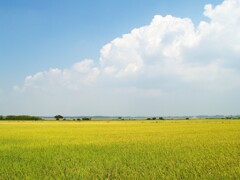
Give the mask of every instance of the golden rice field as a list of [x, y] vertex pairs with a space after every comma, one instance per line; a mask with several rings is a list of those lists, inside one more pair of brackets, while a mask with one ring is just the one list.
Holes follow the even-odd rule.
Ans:
[[14, 122], [0, 121], [0, 179], [113, 179], [224, 179], [240, 179], [240, 120], [195, 120], [185, 121], [178, 121], [111, 121], [67, 122], [48, 121], [22, 122]]

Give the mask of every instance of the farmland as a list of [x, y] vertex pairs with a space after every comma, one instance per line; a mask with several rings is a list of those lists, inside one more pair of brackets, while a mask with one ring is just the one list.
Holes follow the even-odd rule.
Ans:
[[185, 120], [143, 121], [138, 121], [87, 121], [75, 122], [53, 121], [0, 121], [0, 179], [240, 179], [240, 120], [193, 120], [189, 121]]

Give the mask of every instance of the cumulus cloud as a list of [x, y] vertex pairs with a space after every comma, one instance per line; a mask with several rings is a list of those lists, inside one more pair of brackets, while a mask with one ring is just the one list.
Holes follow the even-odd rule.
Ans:
[[210, 4], [206, 5], [204, 9], [204, 15], [209, 18], [209, 22], [203, 21], [198, 25], [194, 25], [190, 18], [179, 18], [169, 15], [164, 17], [159, 15], [154, 16], [150, 24], [146, 26], [134, 29], [129, 33], [115, 39], [103, 46], [100, 52], [100, 56], [99, 61], [88, 60], [84, 60], [73, 65], [71, 68], [65, 69], [52, 68], [47, 71], [39, 72], [33, 75], [26, 77], [23, 87], [15, 87], [16, 90], [26, 90], [32, 88], [46, 91], [54, 87], [58, 87], [65, 88], [69, 90], [77, 90], [92, 87], [103, 90], [109, 88], [115, 89], [117, 94], [121, 91], [128, 94], [137, 94], [141, 96], [144, 94], [150, 97], [162, 97], [171, 94], [175, 97], [177, 93], [185, 91], [199, 91], [209, 92], [208, 97], [213, 92], [220, 92], [222, 93], [237, 92], [240, 88], [240, 0], [225, 0], [223, 3], [215, 7]]
[[240, 13], [240, 6], [238, 0], [227, 0], [213, 9], [212, 5], [206, 5], [204, 13], [209, 19], [209, 22], [202, 21], [198, 26], [194, 26], [191, 19], [185, 19], [168, 16], [164, 17], [160, 16], [155, 16], [150, 25], [140, 28], [132, 30], [131, 33], [124, 35], [120, 38], [117, 38], [102, 48], [100, 62], [104, 72], [118, 78], [135, 76], [146, 81], [151, 81], [154, 77], [157, 83], [160, 81], [170, 81], [177, 84], [177, 82], [185, 83], [209, 87], [221, 88], [230, 87], [234, 88], [240, 85], [240, 62], [239, 58], [240, 52], [239, 48], [240, 40]]
[[24, 91], [28, 89], [31, 89], [47, 91], [52, 89], [63, 88], [63, 89], [76, 90], [80, 89], [86, 86], [94, 86], [96, 78], [97, 78], [100, 72], [99, 68], [96, 66], [94, 61], [90, 59], [87, 59], [80, 62], [76, 63], [70, 68], [67, 69], [51, 68], [47, 71], [39, 72], [33, 75], [30, 75], [25, 78], [24, 85], [22, 88], [18, 86], [15, 86], [14, 89], [18, 91]]

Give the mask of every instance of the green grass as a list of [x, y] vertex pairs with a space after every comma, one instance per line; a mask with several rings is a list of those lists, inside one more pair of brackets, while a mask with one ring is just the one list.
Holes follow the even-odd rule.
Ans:
[[209, 121], [194, 120], [190, 121], [104, 121], [74, 122], [14, 122], [0, 121], [0, 179], [240, 179], [240, 121], [207, 120]]

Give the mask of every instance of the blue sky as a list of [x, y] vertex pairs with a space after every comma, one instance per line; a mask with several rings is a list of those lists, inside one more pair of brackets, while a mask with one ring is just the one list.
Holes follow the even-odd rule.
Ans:
[[170, 0], [166, 1], [152, 0], [134, 0], [128, 1], [124, 0], [120, 1], [102, 0], [81, 1], [77, 0], [45, 0], [41, 1], [23, 0], [20, 1], [16, 0], [0, 0], [0, 21], [1, 25], [0, 34], [0, 61], [1, 81], [4, 85], [3, 88], [14, 85], [26, 76], [35, 72], [39, 71], [52, 67], [68, 67], [76, 61], [86, 58], [98, 59], [99, 55], [99, 50], [104, 45], [116, 37], [129, 32], [132, 28], [140, 27], [149, 23], [155, 14], [166, 15], [170, 14], [179, 17], [191, 17], [195, 23], [199, 23], [203, 18], [202, 12], [205, 4], [209, 3], [216, 4], [222, 1], [217, 0], [188, 1], [182, 1]]
[[[200, 83], [210, 83], [209, 79], [200, 80], [196, 82], [186, 83], [189, 79], [184, 76], [181, 80], [172, 81], [172, 75], [157, 75], [150, 73], [144, 74], [147, 69], [145, 65], [154, 58], [165, 61], [166, 57], [159, 56], [150, 53], [150, 61], [148, 58], [149, 52], [140, 59], [143, 64], [130, 61], [139, 55], [127, 40], [121, 36], [127, 34], [134, 35], [130, 33], [133, 29], [149, 26], [151, 22], [163, 23], [167, 21], [171, 23], [178, 22], [177, 19], [166, 18], [165, 20], [154, 20], [154, 15], [160, 15], [164, 17], [168, 15], [181, 19], [180, 23], [187, 28], [175, 27], [180, 34], [185, 28], [191, 31], [192, 25], [182, 18], [189, 18], [193, 23], [193, 27], [197, 36], [198, 29], [204, 34], [202, 29], [198, 28], [201, 21], [211, 24], [220, 20], [217, 10], [213, 9], [223, 1], [218, 0], [206, 0], [198, 1], [188, 0], [184, 1], [168, 0], [133, 0], [129, 1], [123, 0], [119, 1], [101, 0], [82, 1], [74, 0], [44, 0], [40, 1], [24, 0], [0, 0], [0, 98], [1, 104], [6, 103], [3, 113], [22, 113], [46, 115], [61, 111], [68, 106], [53, 107], [53, 105], [42, 109], [35, 105], [42, 102], [35, 97], [44, 97], [46, 101], [51, 101], [52, 93], [57, 91], [48, 85], [47, 77], [53, 72], [49, 68], [58, 68], [59, 72], [65, 74], [75, 68], [81, 69], [87, 66], [94, 75], [103, 74], [106, 69], [116, 72], [116, 77], [121, 76], [121, 72], [131, 69], [140, 69], [138, 78], [134, 77], [129, 83], [124, 80], [109, 80], [113, 74], [106, 77], [101, 76], [94, 86], [86, 87], [82, 84], [72, 93], [68, 90], [63, 90], [59, 96], [63, 96], [76, 93], [80, 94], [87, 89], [95, 94], [103, 89], [102, 85], [105, 84], [105, 92], [112, 88], [116, 91], [123, 91], [128, 89], [126, 97], [132, 97], [134, 102], [141, 103], [141, 93], [159, 94], [160, 90], [164, 94], [168, 94], [174, 91], [171, 87], [180, 91], [186, 92], [184, 88], [191, 86], [191, 94], [195, 100], [202, 92], [206, 92], [204, 97], [209, 97], [215, 93], [200, 88]], [[213, 39], [208, 42], [204, 37], [199, 46], [190, 47], [181, 47], [183, 56], [175, 59], [195, 57], [201, 53], [201, 58], [207, 61], [209, 65], [199, 66], [191, 65], [191, 69], [186, 69], [185, 72], [195, 72], [200, 69], [217, 68], [216, 72], [238, 73], [238, 69], [231, 70], [224, 68], [238, 64], [238, 60], [224, 65], [227, 59], [221, 60], [221, 57], [237, 57], [236, 52], [230, 51], [223, 55], [221, 53], [213, 59], [206, 60], [210, 57], [212, 52], [221, 52], [221, 49], [213, 49], [210, 53], [204, 43], [216, 45], [218, 40]], [[91, 113], [88, 109], [80, 111], [73, 108], [62, 113], [69, 114], [99, 114], [148, 115], [157, 112], [154, 108], [147, 110], [142, 114], [141, 108], [146, 110], [146, 107], [135, 107], [134, 103], [126, 109], [133, 110], [119, 111], [124, 105], [123, 101], [111, 114], [105, 110], [101, 110], [96, 106]], [[166, 115], [197, 114], [204, 114], [238, 113], [229, 109], [223, 112], [224, 106], [209, 111], [203, 103], [189, 112], [185, 110], [178, 110], [174, 106], [172, 111], [170, 103], [165, 108]], [[25, 88], [27, 77], [31, 76], [31, 85], [36, 74], [40, 73], [46, 81], [43, 82], [45, 92], [39, 92], [33, 95], [33, 90], [28, 90], [29, 84]], [[7, 102], [14, 98], [25, 99], [30, 93], [32, 98], [28, 102], [33, 107], [20, 109], [20, 105], [13, 108]], [[122, 46], [112, 40], [120, 37], [129, 47], [129, 57], [122, 53]], [[178, 92], [170, 97], [164, 95], [154, 103], [164, 102], [174, 98]], [[122, 96], [114, 94], [105, 109], [109, 108], [116, 101]], [[210, 9], [208, 15], [204, 15], [204, 8], [205, 4], [213, 4], [212, 9]], [[178, 72], [176, 76], [180, 76], [178, 71], [179, 69], [190, 66], [188, 62], [176, 68], [173, 72]], [[109, 45], [111, 54], [101, 53], [107, 43]], [[218, 76], [214, 73], [214, 83], [221, 84]], [[184, 95], [179, 97], [177, 104], [181, 104], [186, 97]], [[79, 77], [71, 74], [71, 82], [77, 81]], [[71, 104], [71, 99], [82, 98], [73, 95], [66, 100]], [[117, 54], [122, 54], [124, 58], [120, 63]], [[233, 96], [226, 96], [230, 105]], [[84, 102], [81, 103], [72, 103], [77, 106], [83, 106]], [[79, 65], [78, 64], [86, 59], [93, 59]], [[164, 46], [159, 46], [158, 52], [163, 51]], [[129, 94], [129, 90], [138, 92], [133, 95]], [[233, 4], [240, 1], [236, 0], [228, 0]], [[236, 92], [237, 88], [233, 86], [231, 93]], [[152, 99], [146, 97], [145, 101], [150, 103]], [[91, 102], [97, 103], [98, 95]], [[209, 27], [209, 32], [218, 30]], [[230, 94], [224, 90], [221, 95]], [[140, 38], [137, 42], [146, 43]], [[159, 38], [156, 33], [152, 38]], [[129, 59], [127, 64], [120, 64]], [[19, 95], [14, 91], [20, 89]], [[172, 53], [179, 49], [171, 49]], [[197, 74], [189, 74], [194, 78]], [[33, 87], [41, 87], [38, 83]], [[22, 104], [22, 107], [28, 107], [28, 105]], [[196, 64], [200, 63], [204, 60], [199, 60]], [[152, 78], [142, 81], [146, 77]], [[232, 26], [237, 31], [238, 27]], [[161, 28], [161, 24], [155, 28]], [[172, 34], [176, 30], [170, 30]], [[173, 37], [181, 37], [173, 34]], [[132, 79], [128, 75], [127, 80]], [[212, 99], [218, 99], [217, 95]], [[65, 83], [69, 85], [70, 80]], [[228, 6], [223, 5], [223, 9]], [[233, 75], [236, 79], [238, 75]], [[100, 92], [99, 96], [104, 96]], [[134, 96], [139, 93], [139, 97]], [[227, 46], [222, 48], [231, 48]], [[125, 69], [121, 70], [124, 65]]]

